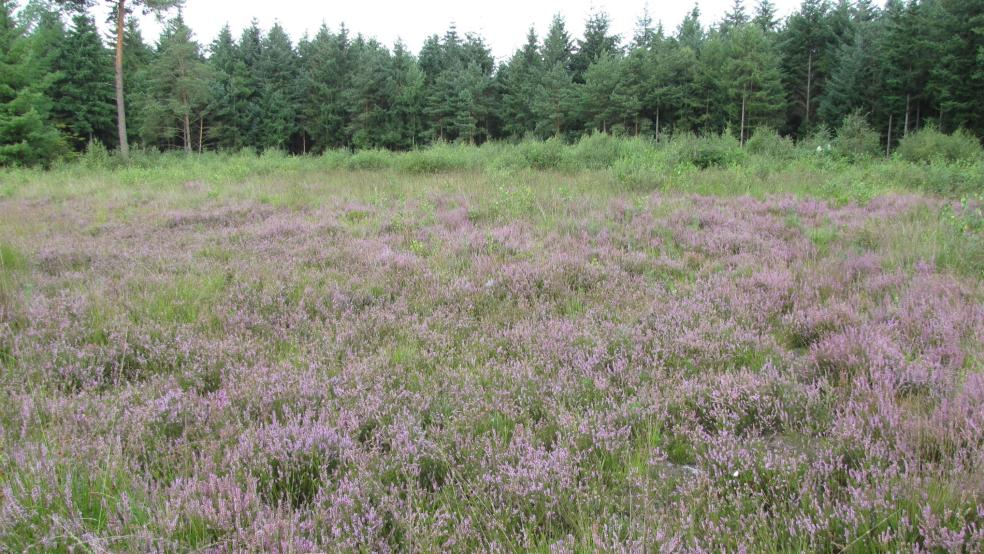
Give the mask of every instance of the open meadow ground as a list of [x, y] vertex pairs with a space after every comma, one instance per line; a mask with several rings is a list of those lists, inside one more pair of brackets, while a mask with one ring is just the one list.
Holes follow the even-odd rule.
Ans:
[[632, 551], [981, 551], [984, 547], [984, 257], [979, 204], [887, 185], [890, 165], [861, 170], [713, 168], [670, 174], [656, 187], [627, 184], [604, 171], [456, 170], [418, 173], [388, 169], [319, 168], [316, 161], [215, 159], [172, 174], [83, 168], [5, 174], [0, 186], [0, 551]]

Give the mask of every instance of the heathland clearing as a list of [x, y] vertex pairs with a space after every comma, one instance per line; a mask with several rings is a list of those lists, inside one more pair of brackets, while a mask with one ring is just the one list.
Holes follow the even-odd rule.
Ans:
[[[984, 373], [984, 289], [979, 205], [920, 192], [892, 179], [895, 161], [863, 168], [786, 164], [783, 170], [742, 166], [666, 172], [654, 189], [645, 175], [627, 178], [616, 168], [561, 171], [428, 165], [421, 171], [347, 159], [327, 169], [318, 158], [206, 158], [158, 173], [133, 169], [7, 173], [0, 197], [0, 550], [353, 550], [688, 549], [820, 550], [979, 549], [984, 545]], [[911, 165], [910, 178], [935, 169]]]

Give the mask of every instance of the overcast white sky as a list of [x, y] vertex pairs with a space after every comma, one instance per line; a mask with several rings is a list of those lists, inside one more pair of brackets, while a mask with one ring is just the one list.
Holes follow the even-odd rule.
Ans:
[[[605, 10], [611, 17], [614, 31], [627, 40], [631, 38], [635, 23], [647, 4], [646, 0], [495, 0], [488, 2], [473, 2], [465, 0], [436, 0], [406, 1], [354, 0], [338, 2], [303, 0], [187, 0], [183, 15], [202, 45], [209, 44], [224, 24], [229, 23], [235, 36], [255, 17], [265, 31], [276, 21], [284, 26], [295, 42], [306, 32], [313, 35], [324, 21], [334, 31], [343, 21], [352, 32], [376, 38], [390, 47], [399, 38], [416, 54], [427, 36], [435, 33], [442, 34], [453, 21], [461, 33], [476, 32], [483, 35], [498, 60], [508, 58], [524, 41], [529, 26], [534, 25], [541, 39], [555, 13], [560, 13], [566, 18], [569, 30], [575, 37], [581, 34], [586, 16], [593, 9]], [[651, 18], [662, 23], [668, 33], [672, 33], [693, 6], [692, 0], [648, 1]], [[718, 22], [731, 6], [733, 0], [701, 0], [699, 4], [705, 26]], [[161, 26], [150, 16], [142, 20], [145, 40], [155, 42]], [[801, 0], [774, 0], [780, 19], [795, 10]], [[746, 11], [751, 13], [758, 0], [745, 0]]]

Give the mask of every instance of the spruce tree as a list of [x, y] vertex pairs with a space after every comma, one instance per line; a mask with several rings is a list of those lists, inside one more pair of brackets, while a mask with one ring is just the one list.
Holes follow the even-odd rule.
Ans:
[[395, 148], [404, 149], [414, 147], [422, 140], [421, 133], [421, 109], [424, 81], [424, 75], [420, 70], [414, 58], [400, 41], [395, 46], [390, 61], [390, 71], [392, 75], [394, 91], [392, 114], [394, 126], [389, 133], [388, 144]]
[[728, 32], [744, 25], [748, 23], [749, 19], [745, 11], [743, 0], [734, 0], [731, 8], [725, 15], [720, 27], [721, 32]]
[[16, 24], [13, 17], [13, 2], [9, 0], [0, 0], [0, 166], [48, 164], [63, 151], [64, 145], [58, 131], [48, 121], [50, 104], [43, 90], [51, 83], [45, 80], [38, 81], [33, 78], [34, 70], [30, 53], [30, 45], [23, 35], [23, 29]]
[[503, 99], [501, 113], [505, 133], [509, 136], [520, 138], [536, 129], [536, 120], [531, 101], [536, 92], [543, 70], [543, 60], [540, 53], [539, 42], [535, 30], [531, 27], [527, 35], [527, 41], [500, 70], [498, 75], [500, 84], [503, 90]]
[[360, 149], [394, 147], [400, 139], [391, 130], [396, 124], [393, 111], [396, 93], [394, 77], [390, 69], [390, 55], [386, 48], [374, 40], [366, 41], [358, 36], [353, 45], [356, 62], [356, 67], [351, 86], [351, 94], [356, 105], [348, 132], [352, 136], [353, 146]]
[[778, 22], [776, 18], [776, 9], [771, 0], [759, 0], [755, 10], [755, 14], [752, 20], [757, 26], [767, 33], [772, 33], [777, 31], [778, 26]]
[[837, 38], [830, 24], [829, 17], [830, 7], [827, 0], [803, 0], [800, 9], [790, 17], [780, 39], [784, 85], [788, 97], [787, 130], [791, 132], [806, 133], [817, 123], [815, 114], [837, 51]]
[[246, 107], [249, 101], [242, 78], [248, 74], [245, 65], [240, 57], [229, 26], [225, 25], [211, 46], [209, 61], [213, 77], [210, 83], [209, 111], [211, 115], [211, 124], [207, 134], [210, 140], [217, 148], [229, 150], [238, 150], [246, 146], [246, 134], [249, 124], [246, 118]]
[[571, 60], [571, 67], [573, 79], [577, 83], [583, 83], [588, 67], [603, 56], [620, 54], [620, 40], [618, 36], [610, 34], [611, 21], [607, 13], [603, 11], [595, 11], [589, 15], [585, 25], [584, 38], [578, 41], [578, 47]]
[[784, 102], [778, 56], [772, 44], [762, 29], [752, 24], [743, 24], [732, 29], [728, 36], [730, 54], [726, 74], [729, 90], [731, 114], [730, 122], [738, 131], [739, 140], [743, 144], [752, 128], [759, 126], [775, 127], [781, 120], [784, 107]]
[[69, 141], [75, 149], [82, 150], [91, 139], [110, 144], [114, 141], [114, 117], [115, 113], [113, 83], [113, 73], [111, 55], [101, 41], [94, 21], [87, 15], [79, 14], [73, 17], [72, 27], [66, 36], [63, 50], [56, 63], [59, 76], [51, 90], [53, 101], [52, 118], [67, 135]]
[[323, 25], [314, 38], [301, 49], [300, 86], [300, 101], [299, 105], [301, 130], [311, 141], [306, 150], [322, 151], [326, 149], [352, 146], [349, 123], [356, 108], [352, 103], [351, 95], [347, 93], [348, 84], [352, 81], [355, 61], [347, 31], [343, 24], [336, 34]]
[[542, 49], [543, 62], [545, 67], [551, 69], [558, 64], [566, 70], [570, 69], [571, 60], [573, 55], [573, 42], [566, 28], [565, 20], [558, 14], [553, 17], [548, 32], [544, 38]]
[[296, 101], [294, 95], [298, 69], [298, 60], [289, 37], [279, 24], [275, 24], [263, 40], [260, 53], [255, 66], [255, 76], [259, 89], [258, 118], [254, 121], [256, 136], [255, 146], [261, 149], [275, 148], [282, 149], [288, 148], [297, 129]]
[[839, 128], [845, 116], [856, 111], [871, 113], [877, 110], [875, 90], [877, 75], [877, 68], [871, 36], [874, 32], [874, 28], [866, 27], [866, 31], [859, 30], [852, 41], [841, 46], [837, 64], [833, 72], [818, 109], [818, 117], [829, 128]]
[[654, 41], [662, 38], [662, 29], [661, 25], [654, 26], [653, 20], [650, 13], [648, 3], [644, 7], [643, 14], [637, 19], [631, 47], [632, 50], [650, 47]]

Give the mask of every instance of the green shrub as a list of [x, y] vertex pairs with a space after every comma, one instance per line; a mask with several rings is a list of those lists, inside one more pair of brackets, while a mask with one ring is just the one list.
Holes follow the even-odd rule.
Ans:
[[745, 160], [746, 156], [737, 139], [728, 134], [698, 136], [689, 133], [672, 137], [669, 144], [669, 157], [677, 163], [688, 163], [700, 169], [706, 169], [712, 167], [726, 167], [740, 163]]
[[110, 168], [112, 160], [111, 154], [102, 142], [92, 138], [86, 145], [86, 149], [80, 157], [80, 161], [84, 167], [95, 169], [102, 168]]
[[458, 144], [454, 145], [443, 143], [438, 143], [429, 147], [404, 153], [400, 155], [397, 165], [399, 169], [408, 173], [418, 174], [437, 173], [447, 171], [468, 169], [477, 165], [474, 161], [474, 157], [478, 153], [479, 149], [472, 146]]
[[562, 140], [556, 136], [545, 141], [524, 141], [517, 146], [525, 166], [534, 169], [546, 170], [551, 169], [561, 169], [567, 167], [567, 152], [568, 148]]
[[625, 139], [616, 138], [609, 134], [597, 132], [581, 137], [572, 148], [573, 159], [572, 164], [579, 168], [590, 169], [604, 169], [612, 167], [621, 156], [621, 145], [625, 143]]
[[832, 150], [833, 135], [828, 127], [821, 125], [805, 137], [801, 138], [796, 142], [796, 146], [802, 155], [820, 155], [828, 153]]
[[746, 143], [746, 149], [751, 154], [764, 156], [776, 159], [785, 160], [792, 159], [795, 155], [795, 145], [791, 140], [778, 134], [776, 130], [764, 127], [760, 127], [755, 129], [751, 136]]
[[320, 157], [321, 165], [329, 169], [338, 169], [346, 167], [348, 162], [352, 155], [348, 150], [340, 149], [328, 149]]
[[947, 163], [972, 161], [981, 157], [982, 151], [980, 142], [971, 134], [961, 129], [950, 135], [944, 134], [934, 127], [930, 126], [916, 132], [908, 134], [900, 143], [897, 150], [898, 155], [901, 159], [916, 163]]
[[651, 190], [662, 187], [671, 171], [656, 156], [634, 153], [618, 159], [613, 165], [611, 169], [612, 174], [616, 181], [625, 185], [632, 189]]
[[878, 133], [872, 129], [864, 116], [859, 112], [855, 112], [845, 117], [841, 126], [838, 130], [833, 145], [834, 151], [839, 155], [851, 161], [857, 161], [876, 157], [882, 152]]
[[395, 155], [390, 151], [378, 149], [360, 151], [354, 154], [346, 160], [345, 167], [349, 169], [371, 170], [382, 169], [392, 167]]

